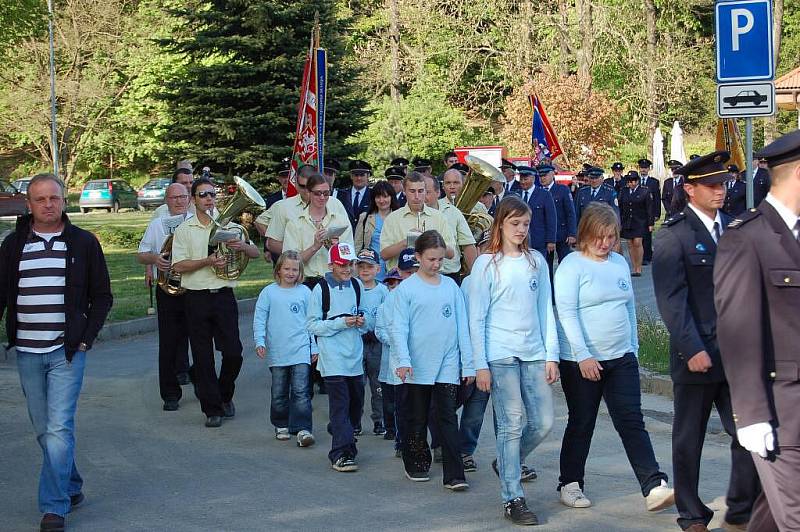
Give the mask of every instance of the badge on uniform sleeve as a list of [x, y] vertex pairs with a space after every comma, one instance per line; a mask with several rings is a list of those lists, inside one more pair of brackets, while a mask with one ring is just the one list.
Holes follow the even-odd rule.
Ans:
[[697, 243], [695, 247], [697, 251], [703, 252], [707, 251], [706, 250], [705, 246], [701, 243]]

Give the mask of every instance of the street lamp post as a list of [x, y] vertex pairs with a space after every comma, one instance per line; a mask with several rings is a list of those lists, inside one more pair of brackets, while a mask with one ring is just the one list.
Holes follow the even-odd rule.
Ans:
[[50, 83], [51, 117], [51, 139], [53, 166], [53, 171], [54, 175], [59, 176], [59, 153], [56, 118], [56, 85], [54, 55], [54, 25], [53, 0], [48, 0], [49, 42]]

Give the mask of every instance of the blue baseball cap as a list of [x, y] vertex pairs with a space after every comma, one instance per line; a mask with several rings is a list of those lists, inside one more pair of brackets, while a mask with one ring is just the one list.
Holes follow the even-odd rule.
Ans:
[[419, 266], [419, 263], [416, 258], [414, 248], [405, 248], [400, 254], [398, 261], [398, 269], [400, 270], [407, 271]]

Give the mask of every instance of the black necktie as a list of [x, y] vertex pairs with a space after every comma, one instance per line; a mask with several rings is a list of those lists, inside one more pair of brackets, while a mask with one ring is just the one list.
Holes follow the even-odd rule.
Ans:
[[528, 197], [529, 192], [527, 190], [524, 192], [524, 196], [523, 198], [525, 203], [528, 203]]
[[716, 220], [713, 224], [713, 231], [715, 239], [715, 243], [716, 241], [718, 243], [721, 236], [720, 229], [720, 225]]
[[360, 200], [360, 191], [356, 190], [353, 203], [354, 210], [357, 210], [359, 206]]
[[513, 181], [506, 183], [506, 188], [505, 193], [507, 194], [511, 192]]
[[598, 189], [592, 189], [592, 198], [593, 200], [596, 196], [597, 192]]

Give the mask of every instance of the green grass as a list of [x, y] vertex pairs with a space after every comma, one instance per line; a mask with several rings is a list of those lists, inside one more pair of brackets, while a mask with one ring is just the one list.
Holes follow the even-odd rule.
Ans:
[[658, 374], [669, 375], [669, 334], [662, 321], [653, 318], [645, 309], [641, 308], [637, 310], [638, 322], [639, 344], [639, 361], [641, 366]]

